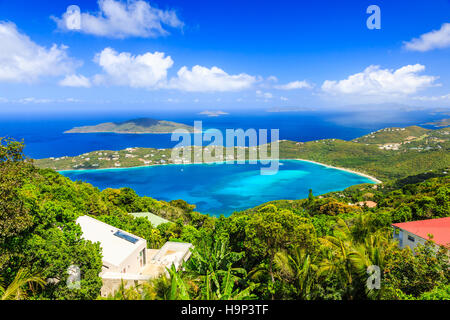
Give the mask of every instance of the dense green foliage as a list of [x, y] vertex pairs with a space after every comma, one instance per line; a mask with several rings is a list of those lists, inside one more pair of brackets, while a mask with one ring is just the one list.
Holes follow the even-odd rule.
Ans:
[[[6, 284], [11, 283], [20, 269], [24, 268], [33, 274], [38, 274], [48, 282], [45, 288], [37, 291], [33, 298], [48, 299], [97, 299], [102, 283], [98, 275], [102, 267], [101, 250], [98, 244], [94, 244], [81, 238], [81, 229], [75, 222], [78, 216], [88, 214], [98, 219], [129, 231], [147, 239], [151, 247], [158, 248], [168, 239], [182, 237], [183, 225], [188, 222], [196, 226], [204, 224], [209, 218], [194, 212], [192, 207], [182, 201], [176, 201], [173, 205], [144, 197], [138, 197], [132, 189], [113, 190], [109, 189], [102, 192], [88, 184], [72, 181], [51, 170], [36, 169], [32, 163], [24, 159], [22, 153], [23, 145], [13, 141], [0, 141], [0, 222], [0, 276]], [[150, 211], [174, 220], [178, 223], [161, 225], [158, 229], [154, 228], [147, 219], [141, 218], [135, 219], [126, 212]], [[82, 275], [81, 290], [69, 290], [66, 285], [68, 274], [67, 269], [72, 265], [79, 265]]]
[[[133, 190], [126, 188], [119, 190], [108, 189], [103, 192], [86, 183], [72, 181], [49, 169], [38, 169], [22, 155], [22, 144], [11, 141], [2, 141], [0, 149], [0, 268], [1, 288], [6, 288], [17, 279], [23, 279], [21, 298], [44, 299], [97, 299], [102, 282], [98, 275], [102, 267], [100, 246], [81, 239], [81, 229], [74, 223], [77, 217], [86, 214], [147, 239], [149, 247], [158, 248], [167, 240], [192, 242], [196, 248], [182, 271], [169, 270], [170, 278], [164, 276], [133, 288], [122, 287], [111, 299], [448, 299], [450, 261], [445, 248], [435, 251], [431, 242], [413, 252], [409, 249], [400, 249], [392, 237], [391, 223], [450, 216], [450, 179], [442, 169], [375, 186], [369, 184], [354, 186], [343, 191], [319, 196], [311, 192], [308, 199], [275, 201], [226, 217], [214, 218], [196, 213], [194, 207], [181, 200], [168, 203], [137, 196]], [[80, 265], [82, 276], [80, 289], [69, 290], [66, 285], [69, 265]], [[173, 221], [154, 228], [148, 220], [131, 216], [128, 212], [151, 212]], [[379, 266], [381, 271], [381, 286], [380, 290], [367, 288], [367, 268], [372, 265]], [[22, 272], [47, 281], [43, 287], [35, 285], [31, 291]], [[374, 201], [377, 205], [374, 209], [355, 204], [362, 201]]]

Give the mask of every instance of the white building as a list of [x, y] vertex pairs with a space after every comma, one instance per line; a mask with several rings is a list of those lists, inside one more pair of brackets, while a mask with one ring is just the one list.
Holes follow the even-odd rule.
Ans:
[[103, 260], [103, 272], [123, 273], [134, 274], [139, 274], [141, 270], [147, 263], [147, 244], [146, 240], [109, 225], [93, 218], [86, 216], [81, 216], [76, 221], [81, 227], [83, 234], [83, 238], [94, 243], [99, 242], [102, 249]]
[[81, 216], [76, 221], [80, 226], [83, 233], [82, 237], [94, 243], [99, 243], [102, 250], [102, 257], [103, 266], [102, 271], [99, 276], [103, 279], [103, 286], [101, 292], [102, 296], [105, 297], [117, 290], [123, 281], [127, 287], [135, 284], [135, 282], [141, 283], [157, 277], [165, 273], [167, 276], [166, 268], [170, 268], [173, 264], [178, 270], [183, 263], [189, 259], [193, 245], [189, 243], [168, 242], [159, 250], [151, 249], [147, 249], [147, 241], [144, 239], [114, 227], [88, 216]]

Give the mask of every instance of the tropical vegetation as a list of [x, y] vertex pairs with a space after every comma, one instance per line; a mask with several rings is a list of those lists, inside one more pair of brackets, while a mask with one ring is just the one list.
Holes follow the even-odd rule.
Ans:
[[[0, 298], [5, 299], [99, 299], [102, 282], [99, 274], [102, 268], [102, 255], [100, 245], [81, 238], [81, 229], [74, 221], [81, 215], [88, 215], [147, 239], [149, 248], [158, 248], [168, 240], [190, 242], [195, 246], [190, 260], [178, 271], [173, 268], [168, 269], [168, 275], [131, 287], [122, 286], [110, 299], [137, 300], [177, 299], [202, 300], [281, 299], [324, 300], [391, 299], [410, 300], [449, 299], [450, 267], [448, 248], [440, 247], [437, 251], [431, 240], [413, 252], [408, 248], [400, 249], [392, 234], [391, 223], [450, 216], [450, 180], [446, 166], [417, 174], [409, 175], [377, 185], [367, 184], [354, 186], [343, 191], [316, 196], [313, 189], [307, 199], [274, 201], [225, 217], [213, 217], [195, 212], [195, 207], [181, 200], [166, 202], [139, 196], [129, 188], [100, 190], [89, 184], [70, 180], [50, 169], [41, 169], [23, 155], [23, 144], [9, 139], [0, 139]], [[79, 265], [82, 276], [79, 288], [67, 288], [68, 268], [72, 265]], [[150, 212], [172, 221], [155, 227], [145, 218], [134, 218], [132, 212]], [[368, 285], [370, 266], [378, 266], [381, 280], [379, 289]], [[374, 201], [377, 207], [359, 206], [357, 202]]]

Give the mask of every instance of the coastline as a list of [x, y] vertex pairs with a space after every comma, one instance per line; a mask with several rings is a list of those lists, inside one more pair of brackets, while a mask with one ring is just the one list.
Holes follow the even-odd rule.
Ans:
[[296, 160], [308, 162], [323, 166], [339, 170], [344, 171], [362, 176], [367, 178], [371, 180], [377, 184], [381, 184], [383, 182], [382, 181], [373, 176], [363, 173], [350, 169], [346, 168], [338, 167], [333, 166], [318, 162], [312, 160], [300, 159], [294, 159]]
[[[218, 164], [230, 162], [234, 162], [237, 160], [229, 160], [225, 161], [201, 162], [197, 162], [182, 164], [156, 164], [140, 166], [126, 167], [101, 168], [97, 169], [77, 169], [61, 170], [57, 170], [58, 173], [65, 172], [88, 171], [116, 170], [120, 170], [135, 169], [151, 167], [162, 166], [168, 166], [172, 165], [176, 166], [181, 165], [188, 165], [211, 164]], [[315, 161], [311, 160], [303, 159], [271, 159], [269, 160], [286, 161], [300, 161], [307, 162], [333, 169], [344, 171], [364, 177], [372, 181], [376, 184], [381, 184], [382, 181], [373, 176], [350, 169], [347, 168], [337, 167]], [[248, 161], [255, 161], [250, 159]]]

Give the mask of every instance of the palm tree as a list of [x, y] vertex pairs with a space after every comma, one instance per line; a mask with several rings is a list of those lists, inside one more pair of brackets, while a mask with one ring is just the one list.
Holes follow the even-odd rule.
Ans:
[[318, 269], [318, 267], [315, 263], [314, 259], [308, 254], [304, 248], [296, 247], [291, 255], [284, 251], [276, 254], [275, 261], [275, 265], [279, 271], [277, 273], [282, 277], [286, 277], [295, 283], [296, 294], [299, 299], [308, 300], [312, 298], [311, 290], [315, 282]]
[[[45, 283], [44, 279], [34, 274], [32, 274], [28, 271], [24, 269], [20, 269], [17, 273], [13, 281], [7, 286], [3, 285], [1, 280], [0, 283], [0, 300], [25, 300], [27, 297], [27, 291], [29, 290], [34, 291], [34, 284], [44, 288]], [[28, 288], [24, 287], [28, 286]]]
[[[367, 277], [367, 271], [370, 266], [376, 266], [383, 270], [385, 265], [386, 258], [386, 254], [395, 244], [391, 242], [381, 233], [369, 235], [365, 240], [364, 243], [358, 245], [350, 255], [351, 262], [357, 274], [364, 278]], [[366, 286], [366, 296], [373, 299], [380, 296], [383, 290], [375, 290]]]
[[[322, 262], [319, 271], [319, 275], [328, 275], [335, 274], [340, 281], [341, 285], [346, 291], [349, 298], [352, 299], [354, 294], [360, 287], [354, 282], [358, 280], [360, 285], [365, 285], [368, 277], [367, 273], [369, 266], [378, 266], [382, 271], [385, 264], [386, 251], [391, 250], [394, 244], [384, 235], [382, 231], [374, 234], [370, 234], [370, 224], [367, 217], [360, 217], [357, 221], [356, 225], [351, 228], [341, 219], [338, 219], [335, 231], [335, 236], [327, 236], [321, 239], [322, 244], [328, 249], [325, 253], [325, 257]], [[365, 286], [365, 293], [367, 298], [376, 298], [381, 294], [382, 290], [375, 290]]]
[[350, 228], [344, 220], [339, 217], [334, 232], [335, 236], [326, 236], [319, 239], [323, 246], [324, 250], [324, 257], [320, 264], [318, 272], [319, 276], [324, 276], [336, 275], [340, 283], [342, 288], [344, 288], [349, 298], [352, 299], [353, 279], [353, 268], [351, 260], [352, 252], [355, 251], [352, 244], [352, 237]]

